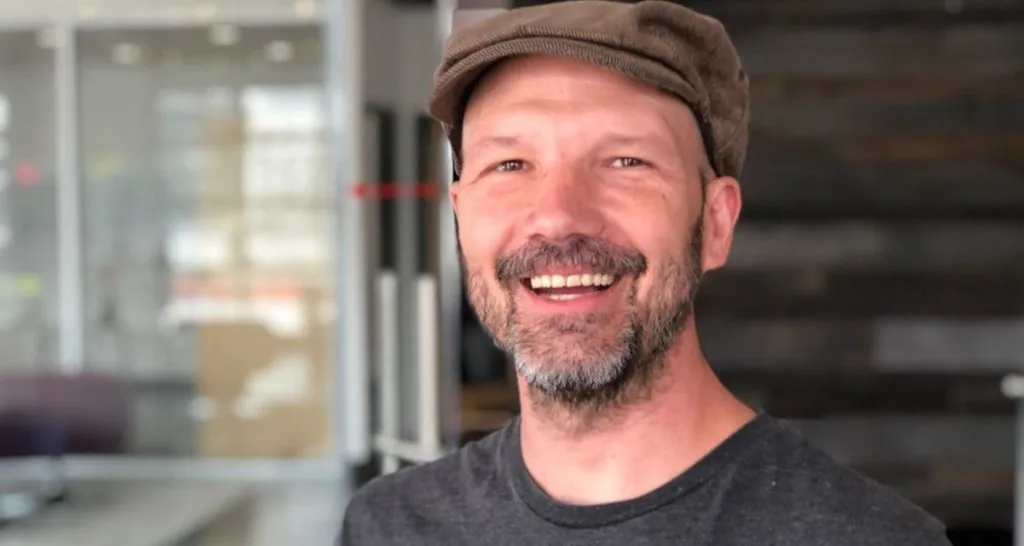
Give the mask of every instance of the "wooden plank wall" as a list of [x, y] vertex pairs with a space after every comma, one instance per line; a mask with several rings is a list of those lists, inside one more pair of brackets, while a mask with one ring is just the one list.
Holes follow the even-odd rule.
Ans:
[[1024, 152], [1024, 4], [1014, 0], [976, 0], [961, 3], [918, 0], [775, 0], [768, 2], [745, 0], [696, 0], [685, 4], [720, 18], [728, 28], [751, 76], [753, 95], [752, 142], [744, 184], [748, 217], [909, 217], [1020, 216], [1024, 211], [1024, 185], [1020, 181]]
[[[980, 373], [994, 376], [1024, 364], [1024, 190], [1024, 3], [996, 0], [946, 4], [913, 0], [750, 1], [687, 3], [721, 18], [732, 34], [752, 81], [753, 111], [749, 160], [743, 177], [744, 213], [730, 266], [708, 277], [697, 308], [708, 353], [725, 369], [802, 369], [819, 375], [823, 370], [934, 373]], [[956, 351], [933, 351], [936, 341]]]
[[[691, 0], [683, 4], [722, 19], [739, 50], [752, 83], [753, 109], [748, 163], [742, 179], [744, 211], [728, 267], [706, 277], [698, 302], [699, 330], [709, 358], [736, 388], [753, 389], [787, 415], [818, 415], [834, 411], [950, 411], [987, 413], [1009, 411], [997, 385], [1004, 371], [1024, 367], [1024, 6], [1017, 0]], [[786, 383], [835, 396], [795, 397]], [[515, 0], [514, 5], [540, 4], [551, 0]], [[964, 384], [973, 389], [970, 397], [961, 396]]]
[[[1013, 0], [690, 0], [682, 3], [720, 18], [730, 31], [752, 80], [753, 106], [749, 160], [742, 179], [744, 211], [728, 267], [706, 276], [697, 304], [698, 327], [705, 352], [726, 383], [747, 400], [780, 417], [794, 419], [808, 437], [836, 457], [904, 490], [948, 523], [1010, 526], [1012, 507], [1013, 404], [1000, 394], [999, 382], [1007, 371], [1024, 368], [1024, 2]], [[551, 0], [515, 0], [516, 5], [546, 3]]]
[[744, 183], [751, 215], [812, 216], [966, 217], [1020, 216], [1024, 209], [1024, 185], [1020, 184], [1024, 145], [1024, 22], [1016, 26], [1006, 23], [966, 23], [924, 28], [896, 25], [867, 29], [836, 26], [763, 28], [737, 31], [736, 41], [751, 75], [753, 96], [752, 145]]

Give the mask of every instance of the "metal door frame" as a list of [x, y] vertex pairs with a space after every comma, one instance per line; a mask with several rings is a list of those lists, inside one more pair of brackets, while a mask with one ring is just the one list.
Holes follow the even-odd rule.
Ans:
[[[409, 317], [407, 323], [419, 323], [414, 339], [402, 339], [398, 335], [387, 337], [384, 332], [392, 331], [399, 322], [398, 311], [403, 294], [393, 286], [409, 279], [416, 272], [400, 271], [398, 280], [382, 279], [378, 299], [382, 314], [378, 328], [382, 348], [391, 344], [406, 343], [418, 348], [416, 368], [418, 377], [417, 406], [420, 421], [416, 440], [401, 439], [398, 428], [400, 408], [388, 408], [401, 402], [395, 392], [401, 367], [398, 357], [382, 350], [381, 371], [381, 413], [387, 417], [375, 437], [375, 448], [383, 458], [382, 473], [394, 471], [404, 462], [413, 464], [431, 461], [457, 449], [461, 439], [460, 406], [460, 373], [463, 286], [454, 215], [446, 189], [454, 178], [451, 148], [446, 142], [438, 159], [443, 180], [437, 180], [441, 194], [436, 212], [439, 229], [439, 269], [436, 276], [419, 275], [418, 287], [417, 317]], [[512, 3], [507, 0], [437, 0], [436, 25], [439, 42], [447, 39], [453, 29], [505, 10]], [[407, 238], [403, 243], [407, 248], [410, 242]], [[411, 260], [415, 260], [414, 247]]]

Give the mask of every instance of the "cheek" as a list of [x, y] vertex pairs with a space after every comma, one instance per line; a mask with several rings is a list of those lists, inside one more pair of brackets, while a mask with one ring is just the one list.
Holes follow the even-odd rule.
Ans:
[[647, 261], [647, 272], [636, 282], [637, 300], [642, 302], [650, 301], [651, 297], [668, 288], [660, 285], [665, 283], [664, 275], [666, 271], [686, 267], [689, 259], [690, 237], [690, 230], [687, 226], [693, 219], [680, 213], [668, 214], [663, 210], [644, 210], [643, 214], [637, 213], [629, 218], [619, 220], [629, 244], [641, 253]]
[[459, 225], [459, 239], [468, 266], [474, 269], [482, 268], [488, 271], [492, 270], [506, 243], [509, 238], [510, 224], [494, 207], [480, 207], [473, 203], [467, 203], [464, 198], [460, 204]]
[[684, 193], [682, 188], [671, 187], [666, 183], [645, 185], [639, 185], [631, 191], [616, 191], [603, 208], [609, 216], [634, 240], [636, 245], [653, 246], [665, 244], [679, 231], [677, 226], [683, 226], [690, 213], [687, 203], [690, 197]]

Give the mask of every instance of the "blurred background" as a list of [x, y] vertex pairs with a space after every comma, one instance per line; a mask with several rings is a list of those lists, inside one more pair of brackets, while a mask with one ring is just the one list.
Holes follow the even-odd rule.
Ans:
[[[519, 0], [0, 0], [0, 545], [227, 545], [330, 544], [350, 491], [374, 476], [435, 458], [504, 425], [518, 410], [508, 363], [487, 338], [461, 295], [450, 212], [442, 196], [449, 174], [444, 137], [424, 112], [431, 78], [455, 11], [526, 5]], [[744, 399], [798, 425], [813, 442], [929, 509], [945, 521], [956, 544], [1011, 544], [1017, 440], [1014, 373], [1024, 366], [1024, 7], [1018, 0], [696, 0], [687, 4], [724, 20], [753, 80], [751, 151], [743, 180], [744, 214], [728, 268], [709, 276], [697, 303], [702, 341], [718, 372]]]

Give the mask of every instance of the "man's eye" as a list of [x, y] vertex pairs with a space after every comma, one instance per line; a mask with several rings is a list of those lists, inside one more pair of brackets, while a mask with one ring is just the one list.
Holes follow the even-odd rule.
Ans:
[[509, 172], [518, 171], [522, 170], [524, 166], [524, 162], [521, 160], [506, 160], [498, 163], [495, 169], [500, 172]]
[[613, 160], [612, 165], [615, 168], [626, 168], [637, 167], [645, 165], [645, 162], [636, 158], [628, 157], [621, 157]]

